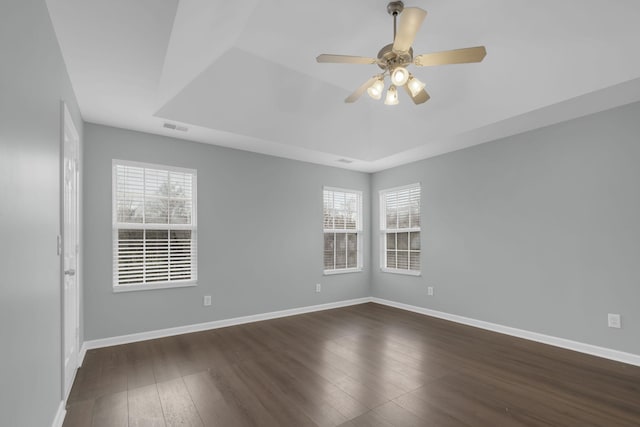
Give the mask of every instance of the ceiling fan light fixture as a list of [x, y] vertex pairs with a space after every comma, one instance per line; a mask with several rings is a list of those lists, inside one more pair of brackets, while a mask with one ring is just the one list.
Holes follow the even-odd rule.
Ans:
[[379, 79], [375, 81], [373, 85], [368, 88], [367, 91], [369, 95], [372, 99], [379, 100], [381, 99], [384, 88], [384, 81], [382, 77], [379, 78]]
[[411, 93], [412, 97], [416, 97], [425, 87], [425, 83], [422, 82], [416, 78], [412, 75], [411, 75], [407, 83], [408, 88]]
[[485, 46], [479, 46], [422, 54], [414, 56], [414, 50], [412, 46], [419, 30], [427, 14], [425, 10], [418, 7], [411, 7], [405, 8], [402, 1], [392, 0], [387, 7], [387, 11], [393, 18], [393, 42], [382, 47], [376, 57], [369, 57], [335, 54], [321, 54], [316, 57], [316, 61], [320, 63], [351, 64], [375, 64], [384, 72], [370, 78], [350, 95], [345, 100], [346, 104], [356, 102], [366, 91], [372, 99], [380, 100], [384, 89], [384, 78], [389, 75], [391, 83], [386, 95], [385, 104], [390, 105], [398, 104], [397, 88], [402, 87], [410, 96], [415, 105], [423, 104], [431, 98], [425, 89], [425, 84], [415, 78], [406, 68], [413, 65], [420, 67], [426, 67], [451, 64], [477, 63], [482, 61], [487, 54]]
[[402, 86], [407, 83], [407, 82], [409, 78], [409, 73], [406, 68], [402, 67], [397, 67], [392, 71], [391, 75], [391, 79], [392, 83], [396, 86]]
[[399, 103], [397, 89], [395, 85], [391, 85], [388, 90], [387, 93], [386, 98], [384, 102], [385, 105], [396, 105]]

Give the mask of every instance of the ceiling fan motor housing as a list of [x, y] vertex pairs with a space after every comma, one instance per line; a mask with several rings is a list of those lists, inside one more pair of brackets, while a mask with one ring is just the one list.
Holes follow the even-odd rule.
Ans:
[[378, 60], [377, 63], [382, 70], [387, 70], [391, 71], [395, 68], [400, 66], [405, 67], [413, 62], [413, 48], [410, 48], [408, 52], [400, 54], [393, 51], [393, 43], [383, 47], [379, 52], [377, 56]]

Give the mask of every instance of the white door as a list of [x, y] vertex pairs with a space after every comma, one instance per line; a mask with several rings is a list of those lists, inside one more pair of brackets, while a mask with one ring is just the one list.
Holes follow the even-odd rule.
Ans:
[[63, 178], [63, 229], [62, 233], [63, 241], [63, 272], [63, 353], [64, 397], [68, 395], [78, 364], [79, 343], [78, 330], [78, 305], [78, 259], [79, 237], [78, 178], [79, 136], [65, 104], [64, 111]]

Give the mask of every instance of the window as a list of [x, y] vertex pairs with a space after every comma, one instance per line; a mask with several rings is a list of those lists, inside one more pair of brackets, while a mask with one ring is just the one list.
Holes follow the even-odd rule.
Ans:
[[116, 292], [123, 291], [185, 286], [196, 285], [197, 275], [196, 238], [197, 233], [196, 210], [196, 171], [172, 167], [114, 160], [112, 173], [113, 187], [113, 288]]
[[362, 270], [362, 193], [358, 191], [325, 187], [323, 194], [323, 204], [324, 252], [324, 274], [330, 274], [357, 271]]
[[381, 267], [383, 271], [396, 273], [420, 275], [420, 230], [420, 195], [421, 189], [418, 183], [413, 185], [380, 191], [380, 197], [381, 217], [380, 221], [381, 231]]

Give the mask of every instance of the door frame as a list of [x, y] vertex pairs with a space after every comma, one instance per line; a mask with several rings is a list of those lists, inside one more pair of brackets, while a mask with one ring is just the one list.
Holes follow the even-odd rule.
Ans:
[[65, 329], [65, 315], [66, 305], [64, 288], [65, 284], [65, 238], [65, 220], [64, 216], [65, 206], [65, 164], [65, 136], [69, 134], [75, 142], [75, 154], [77, 159], [76, 208], [76, 238], [77, 242], [76, 273], [76, 284], [75, 307], [71, 307], [75, 316], [76, 330], [74, 347], [76, 364], [70, 369], [74, 369], [72, 376], [74, 379], [77, 369], [81, 364], [80, 357], [81, 353], [80, 342], [80, 303], [82, 283], [82, 273], [81, 269], [82, 261], [82, 210], [81, 205], [82, 184], [81, 161], [82, 157], [80, 136], [66, 103], [61, 100], [60, 105], [60, 191], [60, 233], [58, 237], [58, 252], [60, 259], [60, 318], [61, 333], [60, 337], [61, 365], [61, 393], [63, 401], [66, 402], [73, 383], [66, 389], [67, 372], [65, 372], [65, 342], [66, 338]]

